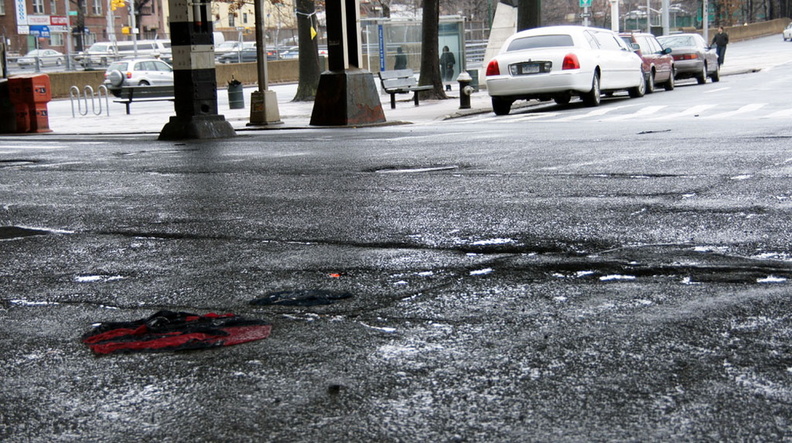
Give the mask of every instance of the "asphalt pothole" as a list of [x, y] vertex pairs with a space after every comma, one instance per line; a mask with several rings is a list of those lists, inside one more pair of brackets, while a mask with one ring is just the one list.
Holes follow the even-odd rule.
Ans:
[[40, 229], [23, 227], [13, 226], [0, 226], [0, 240], [18, 239], [33, 236], [42, 235], [46, 235], [51, 233], [51, 231]]
[[404, 174], [423, 173], [445, 171], [461, 169], [459, 165], [438, 165], [436, 166], [422, 166], [408, 167], [390, 166], [377, 169], [373, 172], [385, 174]]
[[13, 167], [26, 166], [38, 163], [38, 160], [20, 159], [0, 159], [0, 168], [7, 167]]

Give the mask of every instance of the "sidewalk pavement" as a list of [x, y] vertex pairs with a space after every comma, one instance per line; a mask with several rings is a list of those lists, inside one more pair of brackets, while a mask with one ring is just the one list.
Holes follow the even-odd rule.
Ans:
[[[103, 134], [158, 133], [174, 114], [172, 101], [132, 102], [129, 115], [125, 114], [125, 104], [114, 103], [112, 94], [109, 98], [109, 116], [107, 112], [108, 107], [102, 99], [101, 110], [98, 100], [92, 105], [90, 101], [77, 103], [67, 99], [56, 100], [49, 103], [49, 126], [53, 133], [66, 134]], [[263, 126], [248, 126], [250, 119], [250, 94], [258, 88], [252, 85], [244, 88], [244, 109], [230, 109], [227, 89], [218, 89], [218, 112], [238, 131], [309, 128], [314, 102], [292, 102], [297, 88], [297, 84], [275, 84], [268, 88], [276, 94], [279, 112], [282, 123]], [[491, 112], [490, 99], [485, 90], [474, 93], [471, 99], [471, 109], [461, 110], [457, 84], [452, 92], [446, 92], [451, 97], [446, 100], [422, 100], [419, 106], [414, 105], [411, 94], [397, 94], [396, 109], [390, 109], [390, 96], [386, 93], [379, 96], [388, 123], [393, 124], [435, 121], [470, 113]]]
[[[136, 102], [131, 103], [131, 115], [126, 115], [124, 104], [114, 103], [111, 95], [107, 104], [73, 101], [66, 99], [51, 101], [48, 106], [49, 124], [53, 134], [158, 134], [174, 114], [172, 101]], [[491, 112], [491, 100], [484, 87], [484, 75], [480, 69], [479, 76], [482, 88], [471, 96], [471, 109], [460, 109], [459, 89], [458, 84], [454, 84], [448, 100], [424, 100], [416, 107], [411, 100], [412, 94], [398, 94], [395, 109], [390, 109], [390, 95], [382, 93], [380, 98], [387, 122], [391, 124], [406, 123], [431, 123], [461, 116]], [[218, 89], [218, 113], [224, 116], [238, 132], [277, 129], [289, 129], [312, 128], [310, 121], [314, 102], [292, 102], [297, 88], [296, 84], [272, 84], [269, 89], [275, 92], [282, 124], [261, 126], [247, 126], [250, 120], [250, 94], [258, 88], [254, 86], [244, 88], [245, 107], [241, 109], [229, 109], [227, 89]], [[756, 56], [752, 44], [740, 42], [729, 45], [727, 61], [722, 68], [721, 75], [725, 76], [753, 72], [789, 62], [791, 56], [784, 54], [774, 57]], [[771, 36], [762, 39], [772, 39], [777, 37]]]

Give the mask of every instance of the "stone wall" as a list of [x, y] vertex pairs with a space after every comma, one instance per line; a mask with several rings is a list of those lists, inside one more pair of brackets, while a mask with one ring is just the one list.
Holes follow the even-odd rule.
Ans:
[[[104, 80], [104, 71], [77, 71], [49, 73], [53, 98], [68, 98], [71, 86], [77, 86], [81, 91], [87, 84], [97, 90]], [[256, 63], [243, 63], [239, 64], [216, 64], [216, 76], [218, 88], [226, 87], [228, 82], [235, 79], [245, 84], [257, 84], [257, 68]], [[297, 59], [285, 60], [271, 61], [267, 63], [269, 80], [270, 84], [296, 82], [299, 77], [299, 68]]]
[[[764, 22], [749, 24], [742, 26], [738, 26], [724, 27], [724, 31], [729, 35], [730, 42], [735, 42], [743, 40], [747, 40], [768, 35], [778, 34], [780, 39], [783, 29], [792, 21], [788, 18], [784, 18]], [[717, 27], [709, 29], [709, 34], [710, 40], [717, 32]]]

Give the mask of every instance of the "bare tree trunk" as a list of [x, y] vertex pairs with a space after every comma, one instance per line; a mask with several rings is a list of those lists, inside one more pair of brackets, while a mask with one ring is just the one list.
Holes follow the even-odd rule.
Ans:
[[423, 9], [422, 37], [421, 68], [418, 85], [430, 85], [434, 87], [432, 90], [416, 92], [420, 94], [420, 99], [446, 99], [448, 98], [443, 89], [443, 84], [440, 72], [439, 59], [439, 0], [424, 0]]
[[315, 98], [321, 73], [318, 52], [318, 45], [316, 39], [311, 39], [311, 29], [312, 25], [315, 21], [315, 5], [314, 0], [297, 0], [297, 16], [299, 48], [299, 78], [297, 91], [292, 101], [313, 101]]
[[74, 34], [76, 45], [76, 51], [83, 51], [86, 49], [84, 44], [85, 28], [85, 17], [84, 13], [85, 7], [85, 0], [77, 0], [76, 4], [78, 13], [76, 27]]

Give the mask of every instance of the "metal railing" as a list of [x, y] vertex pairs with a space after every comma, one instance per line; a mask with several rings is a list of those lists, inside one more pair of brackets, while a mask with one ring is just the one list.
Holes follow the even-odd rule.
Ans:
[[[69, 94], [72, 113], [73, 117], [76, 117], [75, 108], [75, 101], [77, 104], [77, 112], [82, 116], [86, 116], [89, 111], [89, 97], [90, 99], [90, 111], [95, 115], [101, 115], [104, 109], [108, 117], [109, 115], [109, 101], [108, 90], [106, 86], [100, 85], [95, 93], [91, 85], [86, 85], [81, 92], [77, 86], [71, 86]], [[102, 103], [104, 97], [104, 108]], [[83, 110], [83, 103], [85, 107]]]

